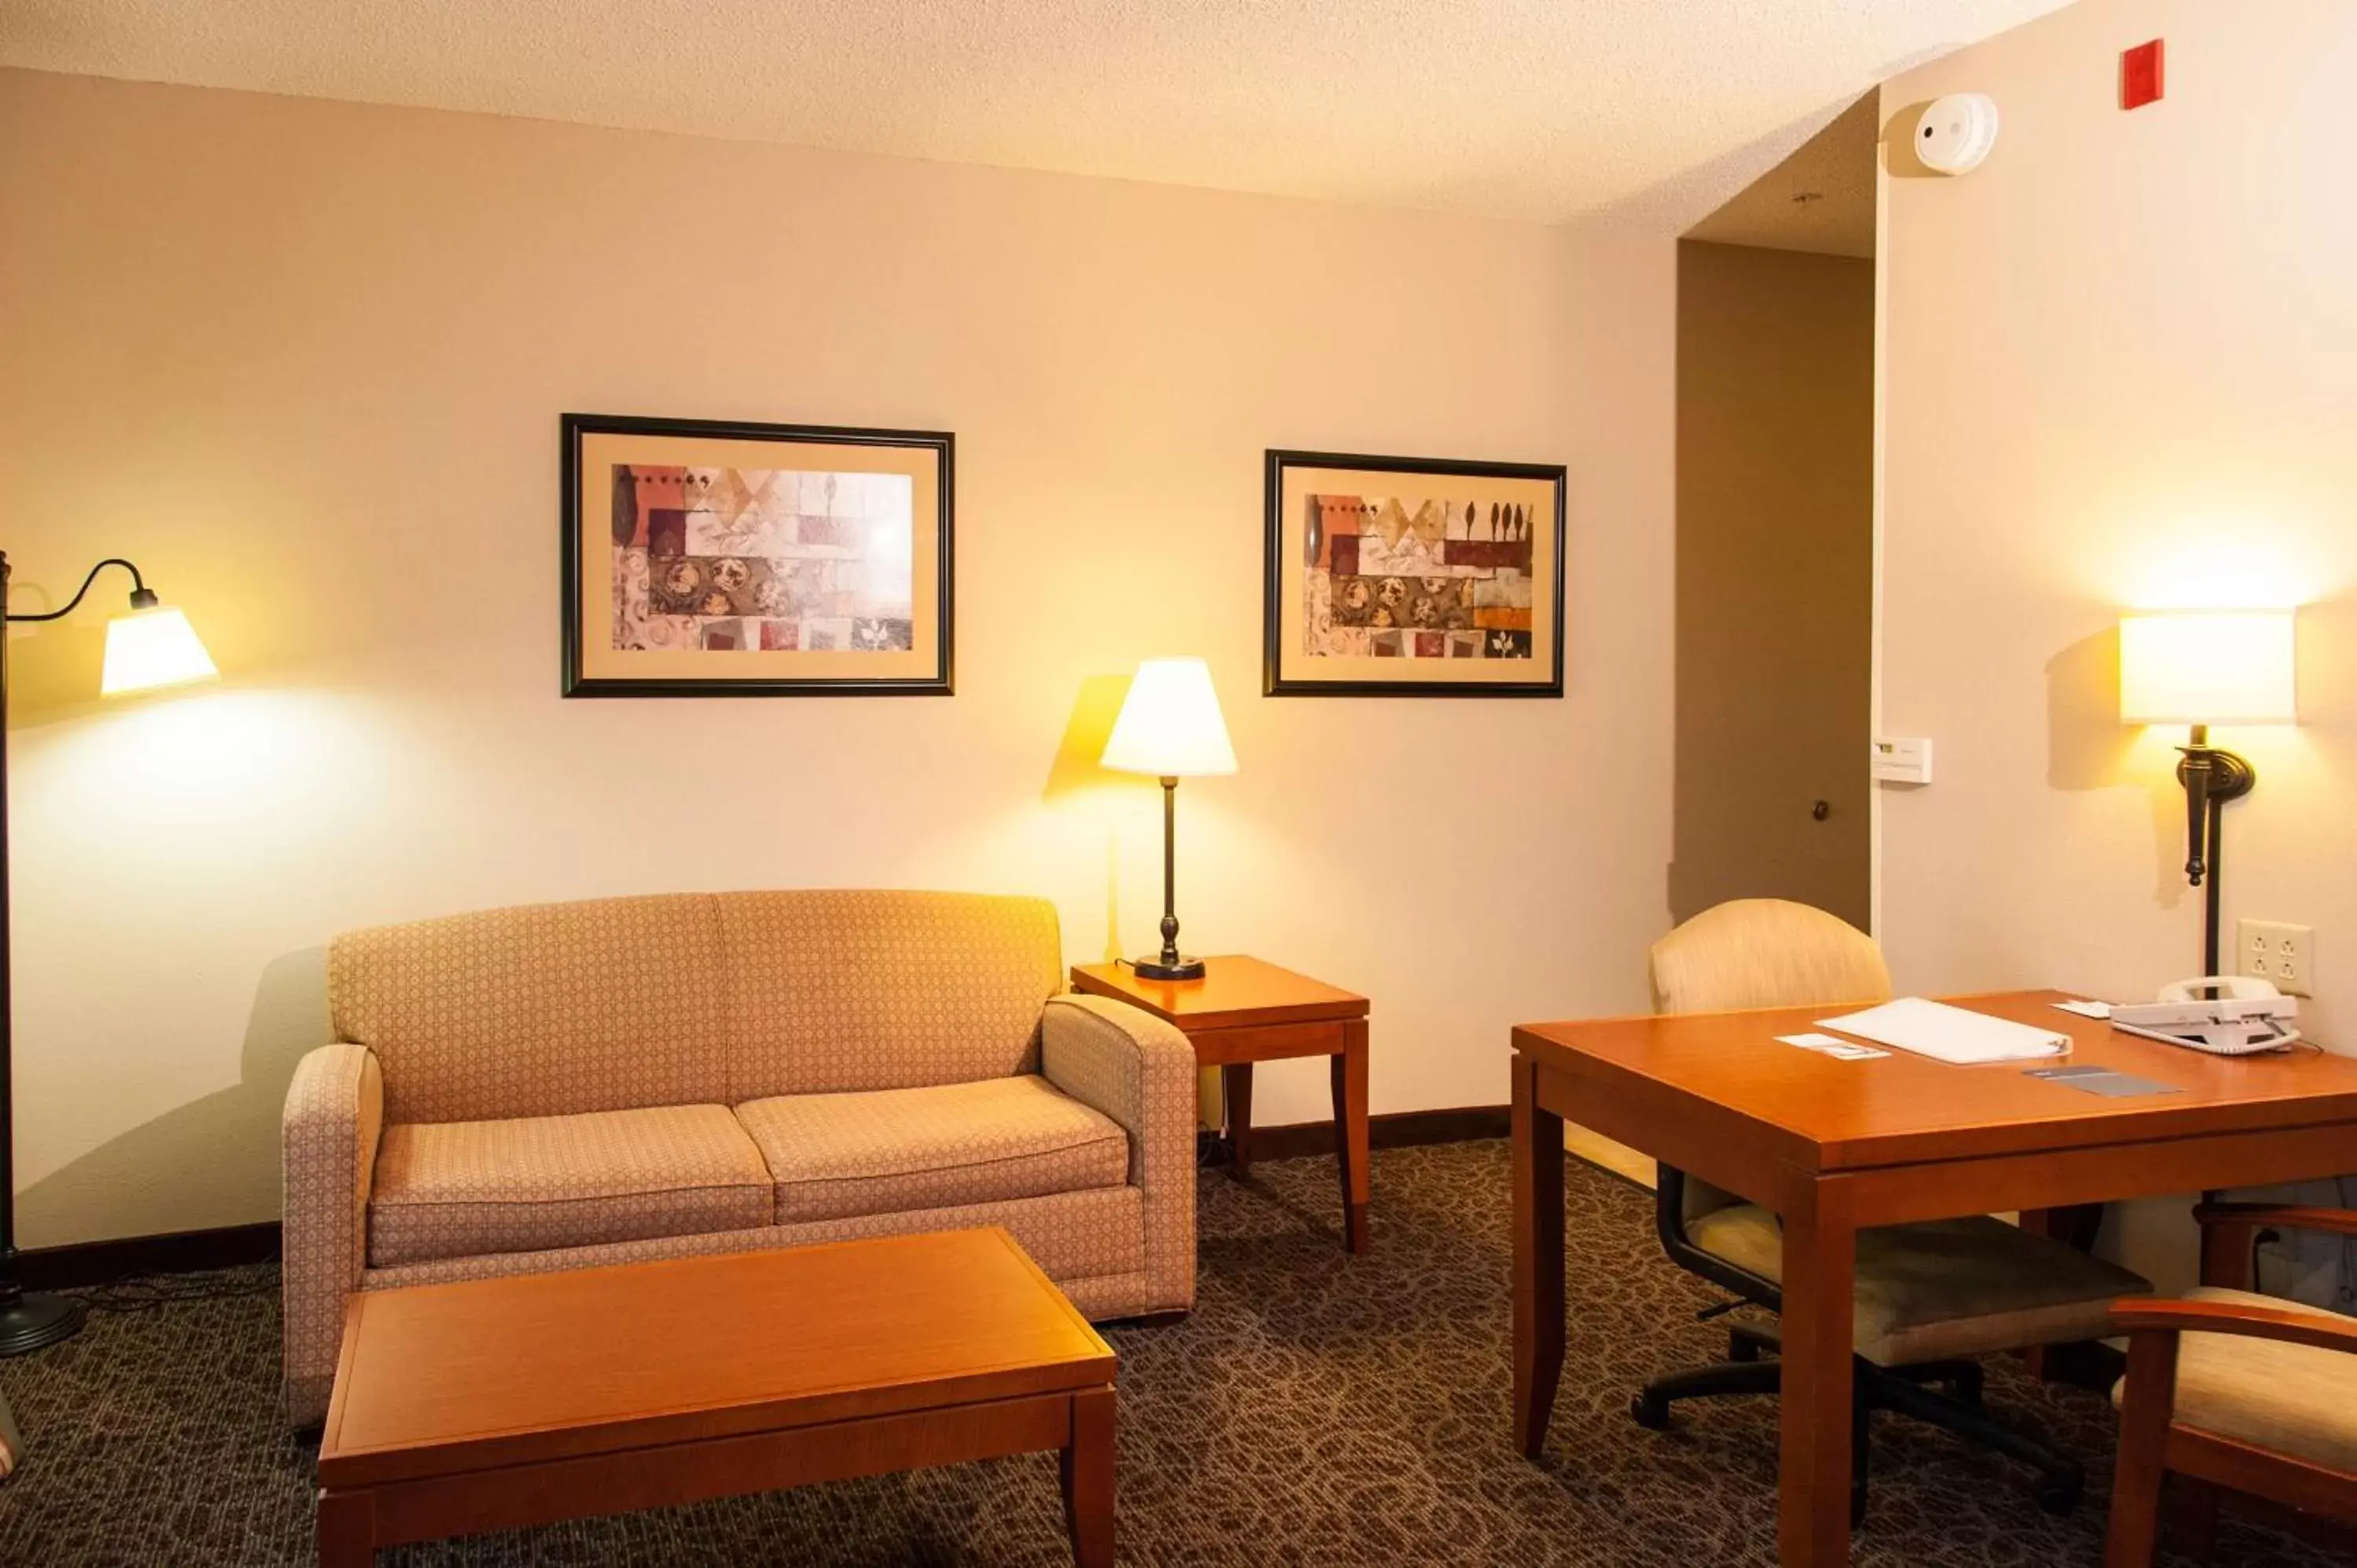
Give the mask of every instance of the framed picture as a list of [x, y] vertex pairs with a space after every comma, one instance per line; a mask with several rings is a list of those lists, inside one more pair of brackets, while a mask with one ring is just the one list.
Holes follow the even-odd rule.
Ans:
[[952, 692], [952, 435], [942, 433], [568, 414], [562, 416], [563, 694], [567, 697], [945, 694]]
[[1271, 450], [1267, 453], [1265, 692], [1271, 695], [1560, 696], [1562, 693], [1566, 469], [1562, 467]]

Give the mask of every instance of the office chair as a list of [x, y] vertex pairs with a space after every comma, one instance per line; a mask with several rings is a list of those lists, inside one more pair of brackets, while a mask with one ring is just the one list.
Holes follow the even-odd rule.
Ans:
[[[1857, 1261], [1851, 1517], [1857, 1523], [1866, 1515], [1869, 1418], [1876, 1410], [1898, 1411], [2019, 1459], [2038, 1473], [2037, 1501], [2057, 1513], [2074, 1508], [2084, 1487], [2080, 1466], [2050, 1446], [2000, 1422], [1983, 1408], [1980, 1355], [2102, 1337], [2116, 1299], [2150, 1292], [2139, 1276], [1987, 1216], [1861, 1230]], [[1873, 940], [1831, 914], [1786, 900], [1749, 899], [1723, 904], [1694, 917], [1652, 945], [1650, 963], [1657, 1013], [1878, 1003], [1890, 997], [1888, 972]], [[1671, 1261], [1738, 1297], [1710, 1315], [1747, 1304], [1772, 1313], [1781, 1309], [1781, 1230], [1772, 1211], [1664, 1165], [1656, 1176], [1656, 1229]], [[1779, 1391], [1778, 1341], [1773, 1326], [1741, 1324], [1730, 1328], [1728, 1362], [1655, 1379], [1631, 1400], [1632, 1417], [1650, 1429], [1666, 1428], [1674, 1402], [1694, 1398]]]

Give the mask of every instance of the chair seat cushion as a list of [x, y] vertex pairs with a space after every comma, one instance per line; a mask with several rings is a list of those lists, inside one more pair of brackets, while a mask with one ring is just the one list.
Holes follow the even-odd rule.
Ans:
[[[2024, 1348], [2100, 1338], [2107, 1330], [2109, 1304], [2121, 1296], [2148, 1294], [2150, 1284], [2136, 1274], [1989, 1216], [1863, 1230], [1857, 1238], [1854, 1348], [1880, 1366], [1964, 1358]], [[1687, 1232], [1697, 1247], [1753, 1273], [1781, 1283], [1781, 1230], [1774, 1213], [1756, 1205], [1739, 1203], [1692, 1220]]]
[[[2190, 1333], [2181, 1336], [2173, 1412], [2173, 1422], [2331, 1469], [2357, 1473], [2357, 1356], [2320, 1348], [2237, 1336]], [[2302, 1304], [2236, 1290], [2201, 1286], [2188, 1293], [2188, 1299], [2300, 1310]], [[2319, 1316], [2340, 1320], [2325, 1309], [2313, 1309]], [[2125, 1391], [2125, 1379], [2115, 1393], [2115, 1402]]]
[[762, 1099], [737, 1107], [737, 1113], [774, 1177], [776, 1222], [785, 1224], [1028, 1197], [1126, 1184], [1130, 1159], [1127, 1134], [1119, 1124], [1032, 1074], [950, 1085]]
[[771, 1222], [770, 1176], [754, 1143], [725, 1105], [680, 1105], [530, 1119], [388, 1125], [380, 1144], [369, 1208], [368, 1263], [379, 1267], [493, 1253], [557, 1249], [762, 1226]]

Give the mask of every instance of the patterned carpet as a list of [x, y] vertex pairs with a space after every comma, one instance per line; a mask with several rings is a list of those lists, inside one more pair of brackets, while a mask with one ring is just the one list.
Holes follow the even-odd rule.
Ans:
[[[1526, 1464], [1508, 1445], [1508, 1151], [1492, 1142], [1379, 1153], [1373, 1163], [1375, 1251], [1354, 1262], [1338, 1250], [1331, 1160], [1263, 1163], [1246, 1186], [1212, 1172], [1202, 1177], [1200, 1309], [1183, 1324], [1113, 1330], [1121, 1359], [1119, 1522], [1123, 1563], [1157, 1565], [1421, 1563], [1625, 1564], [1668, 1568], [1773, 1563], [1774, 1424], [1765, 1400], [1690, 1405], [1671, 1434], [1644, 1433], [1625, 1413], [1630, 1392], [1651, 1374], [1711, 1359], [1724, 1338], [1691, 1316], [1715, 1295], [1663, 1262], [1650, 1234], [1650, 1197], [1574, 1165], [1568, 1201], [1574, 1337], [1546, 1464]], [[80, 1339], [0, 1369], [32, 1451], [24, 1475], [0, 1495], [0, 1563], [249, 1568], [312, 1562], [308, 1487], [313, 1449], [282, 1432], [274, 1409], [278, 1316], [266, 1270], [214, 1277], [246, 1296], [100, 1312]], [[1053, 1457], [1039, 1455], [385, 1552], [381, 1564], [436, 1568], [1068, 1563]], [[1893, 1416], [1877, 1422], [1873, 1510], [1855, 1554], [1861, 1564], [1958, 1568], [2098, 1563], [2112, 1426], [2103, 1400], [1992, 1369], [1991, 1405], [2048, 1432], [2089, 1465], [2091, 1497], [2074, 1517], [2055, 1520], [2037, 1510], [2021, 1471]], [[2218, 1563], [2326, 1568], [2328, 1554], [2229, 1520]]]

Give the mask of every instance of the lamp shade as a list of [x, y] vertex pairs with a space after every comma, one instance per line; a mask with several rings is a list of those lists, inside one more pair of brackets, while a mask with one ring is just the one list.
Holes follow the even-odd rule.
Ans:
[[180, 609], [161, 606], [115, 618], [108, 624], [101, 691], [102, 696], [113, 696], [212, 678], [219, 673], [202, 643]]
[[1166, 777], [1233, 774], [1237, 764], [1205, 661], [1192, 657], [1143, 660], [1133, 681], [1100, 760], [1105, 768]]
[[2125, 617], [2120, 625], [2122, 722], [2242, 725], [2293, 723], [2297, 721], [2293, 612], [2273, 611], [2169, 612]]

